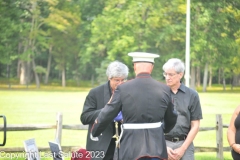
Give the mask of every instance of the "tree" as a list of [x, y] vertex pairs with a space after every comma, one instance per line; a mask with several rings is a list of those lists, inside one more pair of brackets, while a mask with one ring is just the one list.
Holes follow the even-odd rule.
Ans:
[[0, 74], [0, 78], [1, 76], [10, 78], [11, 70], [11, 66], [14, 70], [15, 67], [13, 62], [17, 59], [18, 55], [19, 36], [19, 32], [18, 31], [20, 30], [21, 26], [19, 19], [21, 11], [15, 4], [19, 2], [18, 1], [8, 0], [0, 0], [0, 56], [1, 56], [0, 60], [0, 64], [3, 66], [7, 65], [6, 66], [7, 73], [5, 73], [5, 68]]

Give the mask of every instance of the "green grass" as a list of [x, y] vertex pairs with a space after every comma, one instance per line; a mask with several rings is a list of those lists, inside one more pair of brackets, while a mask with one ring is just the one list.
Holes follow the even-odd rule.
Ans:
[[[200, 152], [202, 153], [198, 152], [200, 153], [195, 153], [195, 160], [218, 160], [216, 157], [216, 153], [212, 152]], [[224, 160], [232, 160], [231, 153], [229, 152], [224, 152]]]
[[[199, 93], [203, 114], [203, 118], [201, 121], [201, 127], [214, 127], [216, 124], [216, 114], [221, 114], [222, 116], [223, 124], [229, 124], [232, 114], [237, 106], [240, 105], [239, 99], [240, 95], [240, 93]], [[214, 130], [212, 131], [202, 131], [198, 133], [194, 141], [195, 146], [216, 147], [216, 131]], [[218, 160], [214, 157], [216, 157], [216, 153], [206, 152], [202, 152], [204, 153], [196, 153], [195, 156], [196, 160]], [[223, 143], [224, 147], [230, 146], [229, 145], [227, 139], [227, 128], [223, 128]], [[224, 152], [224, 159], [227, 160], [232, 160], [231, 153], [229, 152]]]
[[[80, 116], [85, 98], [90, 88], [80, 89], [76, 89], [68, 88], [68, 90], [64, 89], [56, 91], [48, 88], [49, 89], [31, 90], [23, 90], [13, 89], [9, 90], [5, 89], [0, 91], [0, 114], [7, 116], [7, 124], [56, 124], [56, 112], [62, 112], [63, 116], [63, 124], [80, 124]], [[240, 93], [203, 93], [199, 92], [203, 113], [203, 120], [201, 120], [201, 127], [211, 127], [215, 126], [216, 114], [223, 114], [223, 123], [228, 124], [234, 110], [240, 103], [239, 101]], [[55, 136], [55, 129], [49, 129], [49, 130], [8, 132], [7, 135], [7, 142], [5, 147], [23, 147], [23, 141], [30, 138], [35, 138], [38, 147], [48, 147], [48, 141], [53, 141]], [[85, 147], [87, 130], [63, 130], [62, 137], [62, 146], [76, 146]], [[216, 147], [216, 131], [203, 131], [198, 133], [198, 134], [194, 141], [195, 146]], [[195, 154], [196, 160], [216, 160], [216, 153], [203, 152]], [[228, 160], [232, 159], [230, 152], [224, 152], [224, 159]], [[224, 146], [228, 146], [226, 135], [226, 129], [224, 129]], [[0, 132], [0, 139], [2, 142], [2, 132]], [[69, 157], [64, 159], [70, 159]], [[1, 160], [5, 158], [0, 158]]]
[[201, 93], [204, 93], [208, 92], [206, 93], [239, 93], [240, 91], [240, 87], [238, 86], [239, 87], [234, 87], [232, 90], [230, 86], [227, 86], [225, 90], [223, 90], [223, 88], [219, 86], [215, 86], [217, 87], [208, 87], [206, 91], [207, 92], [204, 92], [202, 91], [202, 87], [200, 87], [196, 88], [197, 91]]
[[[7, 124], [56, 124], [56, 116], [57, 112], [61, 112], [63, 115], [63, 124], [80, 124], [80, 115], [82, 110], [82, 106], [84, 102], [87, 92], [71, 92], [40, 91], [6, 91], [0, 91], [0, 114], [7, 116]], [[35, 138], [37, 145], [43, 147], [48, 147], [48, 141], [53, 141], [55, 136], [55, 130], [49, 129], [50, 130], [29, 131], [7, 132], [7, 142], [5, 147], [23, 147], [23, 141], [31, 138]], [[76, 146], [85, 147], [87, 130], [80, 131], [72, 130], [63, 130], [62, 137], [62, 145], [67, 146]], [[2, 142], [2, 138], [2, 134], [0, 134], [0, 139]]]

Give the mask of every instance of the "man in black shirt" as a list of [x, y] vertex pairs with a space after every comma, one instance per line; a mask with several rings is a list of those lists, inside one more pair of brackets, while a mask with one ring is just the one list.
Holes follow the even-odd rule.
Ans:
[[167, 147], [169, 160], [194, 160], [194, 150], [193, 141], [198, 132], [200, 124], [200, 119], [202, 119], [202, 114], [200, 102], [199, 97], [197, 92], [187, 87], [181, 82], [181, 78], [183, 77], [184, 73], [184, 63], [180, 59], [172, 58], [167, 61], [163, 66], [164, 73], [163, 74], [165, 78], [167, 84], [171, 89], [171, 95], [173, 99], [174, 108], [178, 113], [178, 117], [177, 122], [173, 129], [169, 133], [165, 134], [165, 136]]

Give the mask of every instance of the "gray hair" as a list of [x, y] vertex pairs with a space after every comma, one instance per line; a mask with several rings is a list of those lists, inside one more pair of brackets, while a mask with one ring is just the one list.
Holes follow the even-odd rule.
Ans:
[[128, 67], [124, 64], [118, 61], [113, 61], [115, 62], [111, 62], [108, 66], [107, 71], [106, 69], [106, 74], [108, 78], [120, 77], [127, 78], [129, 71]]
[[185, 69], [184, 63], [179, 59], [177, 58], [172, 58], [170, 59], [163, 65], [162, 69], [165, 71], [169, 69], [173, 69], [178, 73], [184, 73]]

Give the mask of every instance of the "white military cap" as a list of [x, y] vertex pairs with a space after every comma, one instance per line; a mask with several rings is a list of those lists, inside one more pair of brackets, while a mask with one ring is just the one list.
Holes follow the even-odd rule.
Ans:
[[158, 58], [159, 56], [160, 55], [150, 53], [142, 52], [130, 52], [132, 53], [128, 53], [128, 57], [129, 56], [133, 57], [133, 61], [131, 62], [147, 62], [154, 63], [154, 58]]

